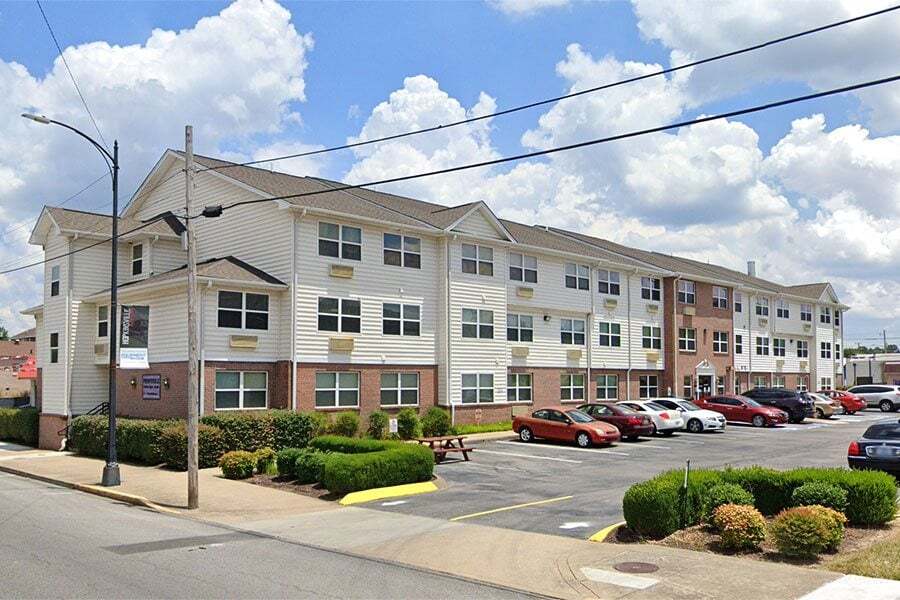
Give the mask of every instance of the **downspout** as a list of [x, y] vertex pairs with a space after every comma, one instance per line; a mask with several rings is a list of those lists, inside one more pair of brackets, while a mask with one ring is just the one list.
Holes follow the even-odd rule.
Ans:
[[[587, 350], [587, 377], [585, 393], [585, 398], [587, 402], [591, 402], [590, 395], [590, 391], [592, 384], [592, 349], [591, 334], [593, 330], [593, 326], [595, 310], [595, 300], [594, 293], [589, 283], [590, 305], [590, 311], [587, 316], [586, 338]], [[590, 282], [596, 281], [593, 279], [596, 274], [596, 266], [590, 267]]]
[[[673, 285], [672, 306], [673, 304], [672, 316], [673, 332], [671, 342], [673, 348], [672, 385], [672, 390], [671, 395], [675, 395], [677, 391], [677, 378], [678, 354], [679, 350], [678, 345], [677, 308], [677, 284], [681, 277], [679, 274], [673, 280]], [[692, 396], [693, 394], [693, 378], [692, 380]]]
[[445, 264], [444, 285], [445, 333], [444, 340], [446, 365], [445, 372], [446, 374], [444, 383], [446, 400], [450, 406], [451, 412], [451, 425], [455, 427], [455, 404], [452, 400], [451, 391], [451, 368], [452, 364], [451, 351], [452, 346], [450, 342], [451, 335], [450, 282], [451, 265], [450, 264], [450, 241], [448, 237], [444, 235], [444, 256]]
[[[71, 329], [72, 296], [74, 273], [74, 255], [70, 253], [67, 259], [66, 289], [65, 310], [65, 346], [66, 350], [65, 361], [65, 411], [67, 416], [72, 417], [72, 408], [71, 395], [72, 377], [71, 373], [74, 360], [74, 355], [73, 337]], [[72, 251], [72, 241], [70, 241], [67, 250]]]
[[291, 234], [292, 241], [291, 246], [292, 251], [291, 256], [291, 279], [290, 292], [291, 314], [291, 332], [290, 336], [291, 352], [291, 399], [290, 406], [295, 412], [298, 408], [297, 389], [297, 355], [296, 351], [297, 341], [297, 331], [296, 327], [297, 319], [297, 281], [296, 258], [297, 251], [296, 238], [296, 231], [299, 224], [305, 216], [308, 210], [305, 207], [301, 213], [299, 218], [296, 217], [292, 218], [291, 225], [292, 229]]
[[[205, 321], [204, 317], [205, 313], [206, 292], [203, 287], [198, 286], [199, 298], [199, 318], [198, 322], [199, 332], [199, 338], [198, 342], [200, 350], [199, 379], [199, 390], [198, 396], [200, 404], [199, 409], [199, 414], [202, 419], [205, 413], [206, 403], [205, 366]], [[208, 281], [206, 289], [211, 287], [212, 283]], [[215, 409], [215, 402], [213, 406]]]
[[751, 381], [753, 370], [753, 356], [755, 352], [755, 341], [752, 328], [752, 321], [751, 310], [755, 311], [755, 300], [748, 290], [747, 299], [747, 309], [746, 313], [747, 319], [747, 324], [748, 338], [747, 342], [749, 360], [748, 381], [748, 390], [751, 389]]
[[[631, 285], [631, 273], [626, 273], [626, 288], [627, 292], [626, 299], [627, 323], [628, 345], [628, 354], [626, 378], [626, 400], [631, 400], [631, 387], [630, 385], [632, 373], [632, 346], [633, 342], [632, 337], [632, 330], [631, 297], [632, 292]], [[638, 271], [634, 269], [634, 275]]]

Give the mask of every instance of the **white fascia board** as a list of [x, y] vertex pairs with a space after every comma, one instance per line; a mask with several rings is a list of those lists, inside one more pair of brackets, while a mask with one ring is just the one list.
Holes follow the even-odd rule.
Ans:
[[462, 222], [476, 211], [482, 212], [491, 222], [495, 229], [506, 237], [508, 242], [516, 242], [515, 238], [507, 228], [502, 223], [493, 212], [487, 204], [482, 201], [478, 201], [473, 207], [464, 213], [461, 217], [445, 228], [445, 231], [450, 232]]
[[403, 232], [417, 232], [436, 237], [440, 237], [442, 230], [434, 227], [430, 227], [402, 224], [396, 222], [360, 216], [355, 214], [339, 211], [333, 211], [325, 209], [309, 207], [287, 203], [290, 211], [317, 216], [331, 217], [351, 221], [357, 221], [372, 224], [384, 229], [391, 230], [397, 230]]

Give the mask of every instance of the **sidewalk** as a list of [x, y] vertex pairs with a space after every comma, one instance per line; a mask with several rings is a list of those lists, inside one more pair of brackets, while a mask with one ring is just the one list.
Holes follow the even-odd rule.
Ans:
[[[219, 477], [218, 468], [200, 471], [201, 510], [186, 511], [186, 474], [148, 467], [122, 465], [123, 485], [115, 491], [142, 497], [166, 511], [284, 540], [459, 576], [541, 595], [563, 598], [719, 598], [733, 600], [768, 598], [795, 599], [816, 591], [814, 598], [828, 599], [830, 589], [841, 589], [843, 578], [836, 573], [649, 545], [617, 545], [443, 520], [356, 507], [341, 507], [335, 503]], [[64, 485], [97, 485], [104, 461], [60, 453], [24, 452], [14, 458], [0, 448], [0, 470], [56, 481]], [[659, 570], [647, 575], [629, 575], [615, 570], [614, 565], [626, 561], [652, 562]], [[855, 578], [853, 586], [875, 584], [882, 593], [899, 583]]]

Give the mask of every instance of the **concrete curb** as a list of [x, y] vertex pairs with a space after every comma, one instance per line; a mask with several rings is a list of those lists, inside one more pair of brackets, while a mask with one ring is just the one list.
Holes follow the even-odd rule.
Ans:
[[492, 432], [473, 434], [463, 434], [466, 440], [471, 442], [478, 441], [488, 441], [501, 439], [513, 439], [518, 436], [511, 430], [506, 430], [508, 431]]
[[377, 488], [348, 493], [338, 503], [343, 506], [353, 505], [391, 498], [396, 498], [438, 491], [438, 487], [433, 481], [424, 482]]
[[626, 524], [625, 520], [606, 527], [589, 537], [588, 540], [592, 542], [603, 542], [608, 537], [612, 534], [620, 527]]

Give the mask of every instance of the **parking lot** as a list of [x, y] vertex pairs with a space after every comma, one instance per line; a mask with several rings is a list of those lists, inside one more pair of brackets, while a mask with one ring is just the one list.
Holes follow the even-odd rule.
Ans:
[[729, 424], [725, 432], [694, 434], [679, 432], [670, 437], [641, 438], [638, 442], [622, 442], [613, 446], [583, 449], [570, 445], [540, 441], [525, 444], [513, 439], [471, 443], [476, 449], [470, 462], [448, 461], [436, 467], [436, 473], [448, 483], [447, 488], [435, 493], [375, 503], [367, 507], [456, 521], [583, 538], [587, 538], [604, 528], [622, 520], [621, 499], [629, 486], [666, 470], [683, 467], [689, 459], [693, 468], [760, 465], [777, 468], [791, 468], [800, 466], [845, 467], [847, 445], [874, 422], [899, 418], [872, 409], [849, 416], [844, 415], [827, 420], [807, 419], [806, 423], [761, 429], [741, 424]]

